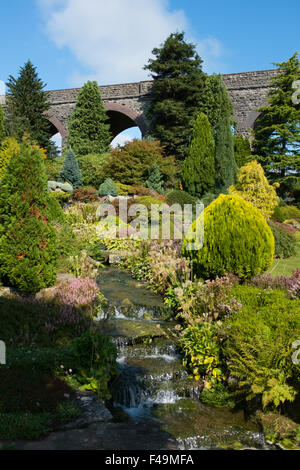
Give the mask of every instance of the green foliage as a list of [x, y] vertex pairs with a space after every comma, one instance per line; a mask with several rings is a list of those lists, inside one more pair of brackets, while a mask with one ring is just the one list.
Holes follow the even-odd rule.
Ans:
[[136, 202], [145, 206], [149, 210], [147, 211], [151, 211], [151, 205], [160, 205], [164, 203], [154, 197], [148, 196], [142, 196], [138, 198]]
[[140, 140], [136, 139], [127, 143], [121, 148], [112, 149], [110, 159], [104, 164], [103, 171], [106, 177], [110, 177], [119, 182], [126, 185], [139, 185], [144, 186], [154, 164], [156, 163], [165, 181], [173, 177], [175, 172], [174, 160], [173, 157], [165, 157], [163, 148], [158, 141]]
[[56, 237], [55, 229], [50, 223], [50, 215], [48, 210], [49, 196], [47, 190], [47, 181], [42, 153], [25, 141], [21, 145], [19, 153], [12, 156], [8, 164], [1, 189], [0, 200], [0, 274], [9, 284], [18, 288], [24, 293], [34, 293], [43, 288], [52, 285], [56, 279], [57, 264]]
[[0, 439], [36, 439], [43, 435], [47, 435], [51, 431], [51, 427], [49, 425], [50, 417], [51, 417], [50, 413], [43, 413], [35, 414], [23, 412], [19, 413], [0, 413]]
[[64, 164], [60, 172], [60, 177], [62, 181], [63, 182], [67, 182], [72, 185], [74, 189], [75, 189], [82, 185], [82, 181], [81, 172], [75, 155], [72, 149], [68, 149], [65, 157]]
[[216, 142], [215, 153], [215, 192], [223, 192], [227, 190], [230, 185], [234, 184], [237, 172], [237, 165], [234, 156], [234, 140], [229, 117], [225, 115], [217, 124], [215, 142]]
[[120, 183], [121, 182], [116, 182], [115, 184], [117, 188], [118, 192], [118, 195], [133, 195], [137, 194], [137, 190], [133, 186]]
[[203, 203], [204, 207], [206, 207], [214, 201], [218, 196], [218, 195], [213, 193], [207, 192], [209, 193], [206, 193], [202, 196], [201, 201]]
[[292, 219], [296, 219], [299, 223], [300, 221], [300, 209], [295, 206], [277, 206], [274, 211], [272, 218], [274, 221], [283, 223], [286, 220]]
[[0, 180], [2, 180], [4, 176], [8, 163], [12, 156], [17, 154], [19, 152], [20, 148], [19, 144], [15, 138], [5, 138], [0, 145]]
[[60, 177], [60, 172], [63, 166], [64, 161], [64, 157], [58, 157], [58, 158], [54, 160], [48, 159], [45, 160], [45, 164], [47, 179], [50, 181], [58, 181]]
[[[237, 196], [221, 195], [204, 210], [204, 246], [198, 250], [189, 250], [189, 232], [183, 244], [183, 253], [192, 259], [195, 270], [199, 276], [206, 279], [224, 275], [228, 273], [233, 273], [243, 278], [248, 278], [265, 271], [270, 267], [273, 259], [275, 244], [273, 235], [271, 230], [261, 213], [252, 204]], [[196, 231], [196, 220], [190, 229]]]
[[101, 183], [104, 179], [105, 175], [103, 171], [103, 167], [105, 163], [110, 157], [110, 153], [105, 153], [101, 154], [88, 154], [77, 158], [78, 162], [82, 175], [82, 180], [84, 185], [90, 185], [96, 188], [98, 188]]
[[248, 138], [243, 136], [244, 135], [235, 135], [234, 138], [234, 154], [237, 166], [240, 168], [251, 161], [252, 160], [250, 142]]
[[50, 105], [48, 101], [47, 93], [44, 91], [45, 85], [38, 76], [36, 69], [30, 61], [27, 61], [24, 66], [20, 68], [19, 75], [17, 79], [10, 75], [7, 85], [8, 90], [7, 103], [7, 109], [6, 113], [8, 134], [16, 137], [20, 142], [25, 134], [28, 135], [32, 141], [46, 149], [49, 155], [51, 148], [50, 137], [51, 139], [51, 126], [44, 113], [50, 109]]
[[76, 376], [76, 380], [82, 384], [80, 388], [83, 390], [90, 390], [96, 393], [102, 398], [110, 399], [110, 394], [108, 388], [108, 384], [112, 376], [116, 374], [116, 361], [117, 353], [115, 345], [111, 341], [109, 337], [88, 331], [73, 341], [76, 351], [79, 357], [80, 372]]
[[[57, 197], [54, 195], [60, 194], [62, 193], [51, 193], [49, 194], [48, 203], [48, 211], [49, 221], [63, 223], [65, 219], [60, 203], [61, 200]], [[65, 195], [65, 192], [61, 194]]]
[[289, 233], [281, 227], [275, 223], [269, 220], [269, 225], [272, 231], [275, 241], [275, 258], [288, 258], [296, 255], [296, 240], [293, 235]]
[[239, 394], [249, 400], [258, 397], [261, 401], [263, 408], [271, 406], [278, 407], [287, 401], [293, 401], [295, 397], [297, 388], [296, 382], [299, 377], [299, 365], [293, 364], [292, 358], [292, 343], [299, 338], [300, 330], [300, 312], [298, 300], [289, 300], [283, 291], [264, 291], [260, 289], [246, 286], [237, 286], [231, 292], [242, 302], [243, 306], [238, 315], [229, 317], [225, 323], [225, 329], [227, 336], [224, 352], [230, 374], [238, 379]]
[[166, 201], [169, 205], [178, 204], [179, 204], [183, 209], [185, 204], [190, 204], [194, 205], [196, 202], [196, 198], [192, 196], [188, 193], [184, 191], [180, 190], [173, 190], [169, 192], [168, 192], [166, 196]]
[[152, 189], [161, 195], [164, 191], [163, 184], [163, 178], [161, 174], [158, 166], [157, 163], [155, 163], [146, 182], [146, 186], [151, 189]]
[[100, 90], [96, 81], [88, 81], [81, 89], [77, 97], [75, 108], [68, 122], [68, 129], [69, 133], [68, 140], [68, 144], [73, 148], [76, 155], [101, 154], [108, 151], [110, 142], [112, 139], [107, 121], [108, 118], [103, 104]]
[[280, 185], [277, 191], [279, 195], [287, 205], [296, 205], [300, 210], [300, 177], [293, 175], [289, 175], [282, 178], [277, 181]]
[[229, 315], [236, 314], [240, 308], [240, 304], [236, 300], [230, 293], [230, 290], [237, 280], [234, 276], [218, 278], [216, 280], [203, 282], [199, 280], [188, 280], [178, 286], [171, 285], [166, 293], [165, 302], [170, 305], [177, 314], [176, 318], [180, 318], [187, 325], [194, 326], [201, 322], [210, 322], [221, 321]]
[[108, 178], [100, 185], [99, 190], [99, 196], [101, 197], [109, 195], [113, 196], [117, 196], [118, 195], [118, 191], [116, 186], [112, 180], [113, 179]]
[[217, 332], [218, 328], [216, 325], [209, 323], [204, 323], [193, 326], [190, 326], [184, 330], [182, 335], [178, 341], [183, 353], [183, 364], [186, 365], [188, 364], [191, 371], [196, 380], [200, 380], [200, 377], [205, 377], [206, 388], [210, 389], [219, 382], [225, 379], [223, 371], [223, 367], [221, 355], [221, 348]]
[[212, 129], [213, 137], [215, 141], [215, 186], [212, 192], [224, 192], [230, 185], [234, 183], [237, 169], [234, 156], [233, 139], [233, 135], [231, 129], [231, 117], [233, 114], [233, 106], [227, 90], [223, 83], [221, 75], [214, 74], [206, 77], [205, 84], [199, 109], [202, 112], [207, 116]]
[[6, 137], [6, 131], [4, 121], [4, 116], [2, 107], [0, 104], [0, 146], [2, 142]]
[[206, 115], [200, 113], [197, 118], [194, 125], [192, 138], [188, 150], [186, 158], [182, 166], [181, 176], [184, 189], [192, 195], [199, 197], [215, 188], [215, 145], [210, 125]]
[[187, 145], [198, 110], [205, 79], [205, 75], [201, 68], [202, 61], [196, 52], [196, 45], [185, 42], [183, 33], [172, 33], [159, 48], [154, 48], [152, 52], [154, 59], [150, 59], [144, 69], [149, 70], [153, 81], [151, 99], [148, 115], [151, 125], [150, 131], [152, 136], [160, 141], [164, 147], [167, 155], [175, 155], [177, 160], [184, 160], [186, 153]]
[[235, 403], [233, 395], [226, 387], [223, 382], [219, 382], [212, 389], [204, 388], [201, 393], [200, 398], [201, 402], [210, 405], [220, 407], [233, 408], [235, 407]]
[[262, 164], [269, 178], [276, 181], [286, 177], [291, 171], [299, 173], [300, 169], [300, 134], [299, 130], [300, 114], [300, 105], [292, 102], [292, 96], [295, 91], [292, 86], [294, 82], [300, 79], [300, 63], [297, 52], [289, 58], [287, 62], [275, 63], [277, 67], [278, 72], [271, 80], [271, 87], [269, 93], [268, 104], [259, 109], [260, 114], [256, 121], [254, 131], [254, 138], [253, 146], [256, 154], [260, 156], [259, 162]]

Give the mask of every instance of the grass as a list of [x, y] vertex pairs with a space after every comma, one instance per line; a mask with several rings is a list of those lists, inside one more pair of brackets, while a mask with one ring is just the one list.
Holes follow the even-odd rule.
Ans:
[[288, 276], [292, 274], [295, 270], [300, 268], [300, 231], [298, 231], [294, 234], [297, 240], [296, 251], [296, 255], [286, 259], [275, 259], [272, 266], [269, 270], [268, 273], [275, 277], [279, 275], [281, 276], [285, 275]]

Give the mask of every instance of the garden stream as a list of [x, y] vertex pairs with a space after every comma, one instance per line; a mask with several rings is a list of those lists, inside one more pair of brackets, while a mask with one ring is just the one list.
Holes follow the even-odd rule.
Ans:
[[176, 322], [167, 320], [166, 309], [160, 297], [147, 290], [143, 284], [131, 278], [128, 274], [110, 266], [100, 271], [98, 282], [101, 290], [109, 302], [98, 318], [99, 323], [106, 333], [110, 335], [117, 347], [119, 372], [111, 386], [112, 399], [110, 406], [115, 422], [126, 423], [135, 429], [135, 439], [142, 439], [134, 443], [136, 449], [145, 449], [143, 440], [147, 439], [147, 447], [154, 450], [173, 448], [182, 450], [238, 448], [268, 449], [264, 436], [254, 418], [245, 419], [243, 410], [236, 411], [229, 408], [221, 408], [201, 403], [198, 382], [188, 377], [188, 371], [183, 367], [180, 355], [168, 331], [173, 330]]

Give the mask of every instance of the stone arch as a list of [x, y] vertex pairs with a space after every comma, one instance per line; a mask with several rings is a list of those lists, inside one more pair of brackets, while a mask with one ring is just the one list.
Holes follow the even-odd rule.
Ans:
[[244, 128], [247, 129], [252, 129], [253, 131], [255, 124], [255, 122], [260, 115], [260, 112], [254, 111], [247, 116], [247, 117], [244, 123]]
[[147, 135], [148, 127], [145, 120], [142, 115], [131, 109], [125, 105], [114, 102], [103, 102], [106, 109], [109, 120], [110, 128], [113, 138], [115, 138], [118, 134], [127, 129], [133, 127], [139, 127], [141, 132], [142, 136]]
[[62, 140], [63, 140], [68, 136], [68, 132], [66, 127], [64, 123], [57, 118], [56, 116], [45, 113], [46, 116], [49, 122], [52, 124], [53, 128], [54, 129], [61, 134]]

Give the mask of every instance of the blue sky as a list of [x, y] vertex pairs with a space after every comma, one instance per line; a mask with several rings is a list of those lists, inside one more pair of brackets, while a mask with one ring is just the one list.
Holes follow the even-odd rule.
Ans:
[[46, 89], [67, 88], [81, 85], [89, 79], [95, 79], [101, 84], [128, 82], [147, 79], [147, 72], [141, 69], [150, 56], [153, 48], [160, 45], [169, 34], [177, 30], [186, 32], [186, 39], [196, 44], [200, 56], [204, 59], [203, 68], [209, 73], [231, 73], [272, 68], [271, 62], [280, 62], [286, 60], [300, 48], [299, 26], [300, 0], [288, 0], [284, 2], [277, 0], [254, 0], [247, 2], [232, 0], [228, 2], [217, 0], [213, 2], [197, 0], [100, 0], [14, 0], [10, 2], [1, 2], [1, 57], [0, 80], [6, 81], [9, 75], [17, 76], [20, 67], [29, 59], [36, 65], [40, 76], [47, 85]]

